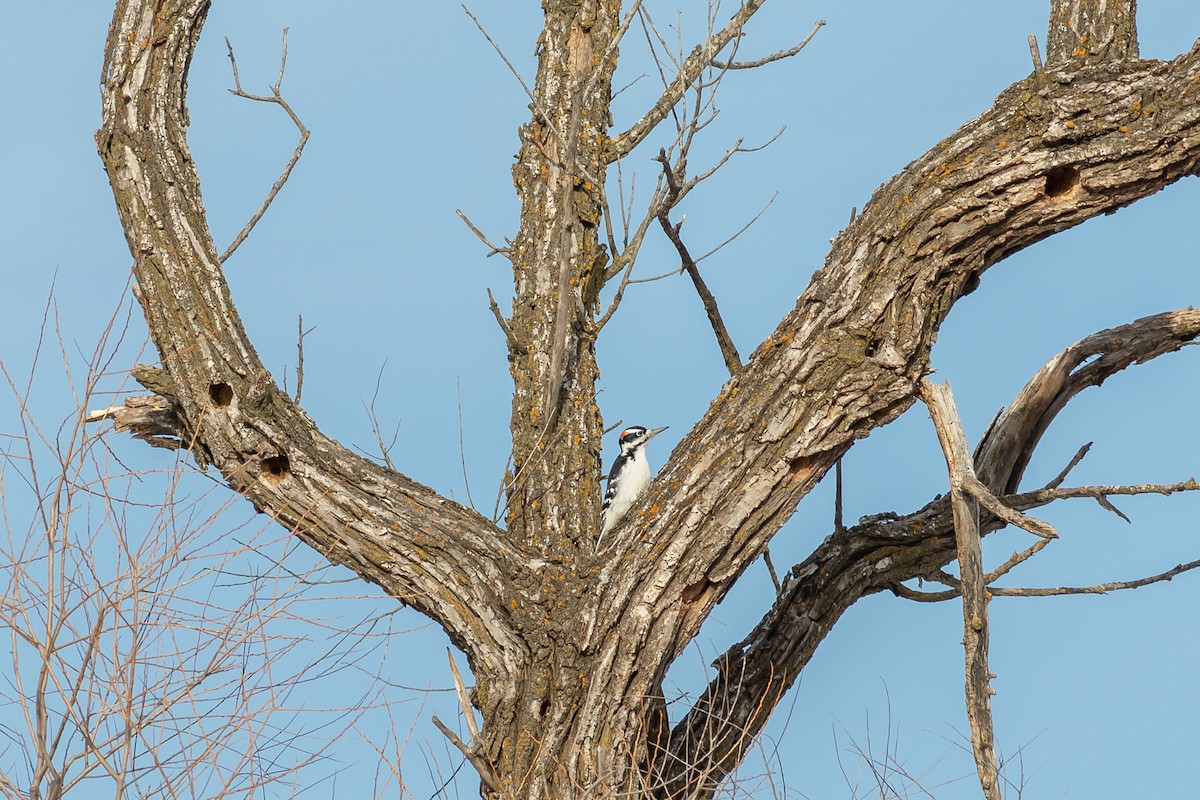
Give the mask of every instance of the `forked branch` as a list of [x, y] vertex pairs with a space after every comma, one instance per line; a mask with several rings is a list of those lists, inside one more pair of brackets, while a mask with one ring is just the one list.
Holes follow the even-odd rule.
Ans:
[[220, 262], [225, 262], [246, 239], [265, 213], [290, 176], [293, 169], [298, 162], [311, 133], [281, 94], [281, 86], [286, 67], [288, 48], [288, 27], [283, 30], [280, 67], [277, 81], [270, 87], [272, 95], [268, 96], [247, 93], [242, 88], [234, 51], [228, 37], [225, 38], [236, 88], [228, 90], [235, 96], [259, 102], [272, 103], [281, 107], [299, 130], [300, 137], [292, 155], [261, 205], [220, 257]]
[[[764, 4], [765, 0], [745, 0], [730, 20], [721, 30], [713, 32], [702, 45], [697, 45], [679, 67], [676, 77], [666, 87], [663, 93], [651, 109], [644, 114], [630, 129], [612, 139], [608, 156], [610, 163], [630, 153], [671, 111], [700, 77], [704, 70], [714, 66], [714, 59], [733, 41], [741, 35], [747, 22]], [[784, 51], [762, 61], [766, 63], [798, 53], [824, 22], [817, 24], [809, 35], [792, 52]]]

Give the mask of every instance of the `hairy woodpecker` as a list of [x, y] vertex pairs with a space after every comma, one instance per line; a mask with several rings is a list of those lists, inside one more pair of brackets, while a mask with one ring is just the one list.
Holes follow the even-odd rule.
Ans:
[[619, 438], [620, 452], [614, 462], [608, 477], [607, 489], [603, 501], [601, 534], [596, 544], [598, 548], [600, 539], [623, 517], [651, 481], [650, 469], [645, 453], [646, 446], [652, 438], [667, 428], [648, 429], [641, 426], [633, 426], [622, 431]]

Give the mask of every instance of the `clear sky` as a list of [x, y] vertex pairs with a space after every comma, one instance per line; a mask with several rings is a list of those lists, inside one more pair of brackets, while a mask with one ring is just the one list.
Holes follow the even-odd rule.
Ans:
[[[315, 329], [306, 340], [304, 406], [327, 433], [352, 446], [374, 449], [365, 405], [376, 391], [380, 421], [400, 430], [393, 458], [403, 472], [465, 503], [468, 495], [459, 456], [459, 386], [466, 472], [475, 504], [490, 517], [507, 451], [510, 384], [501, 334], [486, 307], [489, 286], [505, 306], [511, 275], [454, 216], [459, 207], [495, 241], [513, 235], [517, 210], [509, 172], [529, 100], [457, 2], [358, 4], [335, 12], [328, 3], [216, 1], [191, 71], [191, 141], [217, 246], [224, 248], [259, 204], [294, 146], [295, 131], [279, 110], [233, 98], [223, 35], [233, 40], [245, 89], [265, 93], [278, 69], [280, 30], [291, 27], [285, 95], [313, 133], [304, 157], [268, 215], [226, 266], [240, 312], [267, 366], [294, 386], [296, 316]], [[691, 159], [696, 170], [742, 137], [751, 146], [787, 130], [767, 151], [739, 157], [685, 202], [685, 233], [694, 252], [704, 252], [742, 226], [777, 191], [774, 205], [746, 235], [701, 265], [740, 351], [747, 356], [794, 303], [840, 228], [882, 182], [990, 104], [998, 92], [1031, 71], [1026, 34], [1045, 39], [1046, 2], [771, 1], [750, 26], [741, 51], [747, 58], [787, 47], [823, 17], [829, 23], [802, 54], [788, 62], [728, 76], [719, 99], [722, 112]], [[1166, 584], [1102, 597], [996, 600], [991, 607], [997, 738], [1004, 756], [1021, 753], [1026, 797], [1193, 796], [1200, 655], [1195, 622], [1200, 574]], [[0, 361], [15, 376], [28, 373], [36, 328], [53, 283], [65, 340], [88, 353], [114, 310], [126, 302], [129, 257], [95, 147], [101, 55], [111, 9], [100, 2], [10, 4], [0, 31], [0, 67], [8, 110], [0, 134]], [[1194, 269], [1199, 188], [1189, 180], [1127, 209], [1052, 238], [995, 266], [951, 314], [932, 356], [939, 377], [951, 381], [971, 439], [1051, 355], [1091, 332], [1198, 301], [1200, 280]], [[821, 648], [769, 730], [785, 797], [831, 798], [870, 794], [854, 744], [892, 753], [937, 798], [977, 797], [962, 696], [961, 615], [955, 604], [928, 606], [877, 595], [852, 608]], [[1197, 353], [1187, 350], [1126, 372], [1077, 399], [1049, 432], [1027, 476], [1028, 488], [1055, 475], [1084, 441], [1096, 444], [1072, 478], [1075, 483], [1173, 482], [1195, 474]], [[650, 461], [658, 466], [704, 410], [726, 375], [699, 302], [684, 278], [635, 286], [599, 342], [605, 421], [671, 426], [654, 444]], [[1042, 511], [1064, 536], [1014, 577], [1012, 585], [1078, 584], [1141, 577], [1197, 557], [1197, 498], [1125, 499], [1130, 526], [1086, 500]], [[855, 447], [846, 458], [846, 517], [918, 508], [947, 485], [929, 416], [920, 405]], [[402, 766], [413, 797], [428, 798], [457, 763], [428, 721], [456, 717], [451, 696], [398, 691], [397, 728], [416, 726]], [[717, 611], [672, 677], [679, 692], [699, 689], [706, 663], [745, 633], [771, 600], [766, 571], [757, 564]], [[469, 5], [526, 79], [532, 80], [540, 3], [480, 0]], [[448, 687], [443, 638], [413, 614], [396, 624], [414, 630], [387, 663], [389, 679], [411, 687]], [[1139, 19], [1143, 57], [1170, 59], [1200, 37], [1200, 5], [1145, 2]], [[777, 566], [801, 559], [830, 531], [833, 494], [827, 480], [806, 500], [771, 548]], [[332, 752], [340, 775], [315, 795], [370, 792], [374, 753], [349, 737]], [[616, 129], [624, 129], [654, 99], [657, 75], [648, 74], [617, 100]], [[60, 420], [73, 406], [61, 380], [39, 377], [34, 412]], [[649, 143], [622, 166], [646, 195], [659, 143]], [[618, 86], [649, 70], [641, 35], [630, 35]], [[112, 448], [133, 464], [163, 466], [169, 456], [116, 436]], [[638, 269], [644, 277], [678, 265], [653, 234]], [[984, 548], [994, 564], [1026, 543], [1025, 533], [1002, 532]], [[675, 2], [649, 4], [663, 29], [677, 23]], [[132, 366], [145, 328], [135, 315], [124, 365]], [[359, 616], [391, 608], [386, 598], [344, 604]], [[14, 403], [0, 399], [0, 433], [16, 429]], [[703, 34], [699, 18], [683, 16], [685, 50]], [[316, 685], [298, 704], [321, 705], [334, 689]], [[451, 796], [475, 796], [474, 778], [466, 769]]]

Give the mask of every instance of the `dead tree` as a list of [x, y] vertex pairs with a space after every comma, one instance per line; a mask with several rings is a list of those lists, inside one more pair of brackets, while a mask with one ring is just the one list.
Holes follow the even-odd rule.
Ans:
[[[657, 221], [678, 248], [685, 270], [691, 259], [667, 213], [709, 173], [689, 174], [686, 149], [703, 124], [702, 92], [726, 71], [755, 64], [736, 60], [746, 25], [766, 0], [747, 0], [680, 62], [659, 100], [625, 131], [612, 129], [610, 106], [620, 38], [642, 9], [610, 0], [547, 3], [530, 106], [513, 175], [521, 205], [520, 228], [502, 252], [512, 263], [515, 294], [510, 318], [493, 308], [506, 334], [513, 383], [512, 452], [504, 527], [331, 441], [279, 387], [260, 361], [239, 320], [207, 225], [187, 139], [186, 80], [209, 0], [119, 0], [107, 40], [98, 144], [135, 263], [136, 290], [162, 363], [134, 371], [156, 400], [107, 413], [159, 444], [177, 445], [310, 546], [438, 622], [468, 658], [476, 682], [470, 698], [483, 723], [461, 747], [482, 776], [483, 796], [496, 798], [705, 797], [736, 767], [773, 708], [844, 611], [863, 596], [886, 590], [912, 595], [902, 582], [923, 577], [959, 583], [942, 569], [958, 555], [950, 497], [905, 516], [838, 530], [784, 577], [775, 607], [718, 664], [710, 687], [674, 726], [666, 726], [657, 696], [662, 677], [719, 601], [818, 481], [859, 438], [894, 419], [917, 400], [935, 334], [956, 300], [977, 286], [981, 273], [1018, 250], [1100, 214], [1111, 213], [1195, 172], [1200, 164], [1200, 45], [1168, 63], [1138, 59], [1134, 1], [1052, 0], [1046, 63], [998, 95], [992, 108], [948, 135], [879, 189], [842, 233], [795, 307], [746, 361], [725, 350], [731, 377], [601, 553], [592, 550], [599, 524], [601, 415], [596, 402], [596, 344], [619, 300], [643, 237]], [[972, 470], [956, 472], [954, 501], [973, 491], [980, 534], [1024, 518], [1019, 512], [1071, 494], [1057, 485], [1012, 497], [1045, 426], [1076, 392], [1131, 364], [1177, 349], [1200, 333], [1200, 315], [1190, 309], [1141, 320], [1077, 343], [1042, 371], [982, 441]], [[686, 101], [692, 104], [673, 146], [659, 154], [664, 173], [644, 218], [626, 242], [615, 240], [605, 193], [611, 168]], [[1176, 487], [1082, 487], [1076, 493], [1189, 489]]]

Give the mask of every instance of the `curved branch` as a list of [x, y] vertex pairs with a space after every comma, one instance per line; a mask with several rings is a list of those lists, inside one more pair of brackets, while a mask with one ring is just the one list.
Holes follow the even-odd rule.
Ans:
[[507, 621], [506, 606], [497, 595], [520, 567], [493, 524], [473, 511], [437, 495], [433, 490], [356, 455], [321, 433], [309, 417], [278, 388], [249, 342], [232, 301], [201, 205], [199, 180], [186, 142], [186, 82], [189, 65], [209, 4], [208, 0], [121, 0], [117, 5], [107, 42], [102, 80], [103, 124], [97, 135], [98, 148], [113, 187], [117, 207], [135, 263], [136, 292], [162, 360], [161, 393], [167, 392], [182, 426], [180, 440], [190, 444], [199, 463], [216, 465], [230, 486], [324, 555], [442, 623], [455, 643], [494, 668], [522, 647]]
[[[1200, 161], [1200, 94], [1191, 87], [1200, 66], [1199, 47], [1170, 63], [1142, 62], [1090, 68], [1047, 84], [1031, 78], [1004, 91], [992, 109], [944, 140], [877, 191], [863, 211], [837, 239], [826, 262], [787, 317], [715, 399], [626, 520], [644, 525], [641, 538], [624, 537], [631, 547], [644, 540], [647, 569], [611, 591], [609, 602], [622, 609], [670, 607], [676, 612], [657, 616], [658, 635], [678, 648], [690, 640], [713, 605], [793, 512], [799, 501], [855, 440], [896, 417], [913, 403], [916, 383], [927, 369], [930, 348], [939, 325], [958, 298], [974, 289], [982, 273], [1006, 256], [1093, 217], [1119, 209], [1195, 171]], [[1153, 113], [1146, 113], [1139, 97], [1153, 103]]]
[[[900, 581], [929, 576], [956, 557], [953, 516], [948, 497], [940, 497], [917, 511], [895, 519], [873, 519], [829, 536], [806, 560], [792, 568], [774, 605], [745, 639], [715, 661], [716, 675], [691, 710], [673, 729], [659, 782], [672, 788], [695, 782], [698, 775], [716, 782], [739, 762], [746, 748], [765, 724], [776, 698], [781, 698], [844, 611], [863, 596], [900, 585]], [[1074, 395], [1125, 368], [1180, 349], [1200, 335], [1200, 309], [1186, 309], [1159, 314], [1089, 336], [1060, 353], [1020, 391], [1004, 416], [986, 433], [975, 460], [976, 471], [990, 492], [1001, 493], [1005, 486], [1017, 484], [1035, 444], [1054, 417]], [[1094, 496], [1087, 488], [1043, 496], [1046, 490], [1003, 498], [1010, 507], [1030, 509], [1057, 497]], [[993, 517], [980, 519], [980, 535], [1000, 529], [1004, 522]], [[736, 735], [715, 721], [737, 721]], [[1115, 494], [1144, 487], [1103, 487]], [[1188, 489], [1192, 484], [1153, 488]]]

